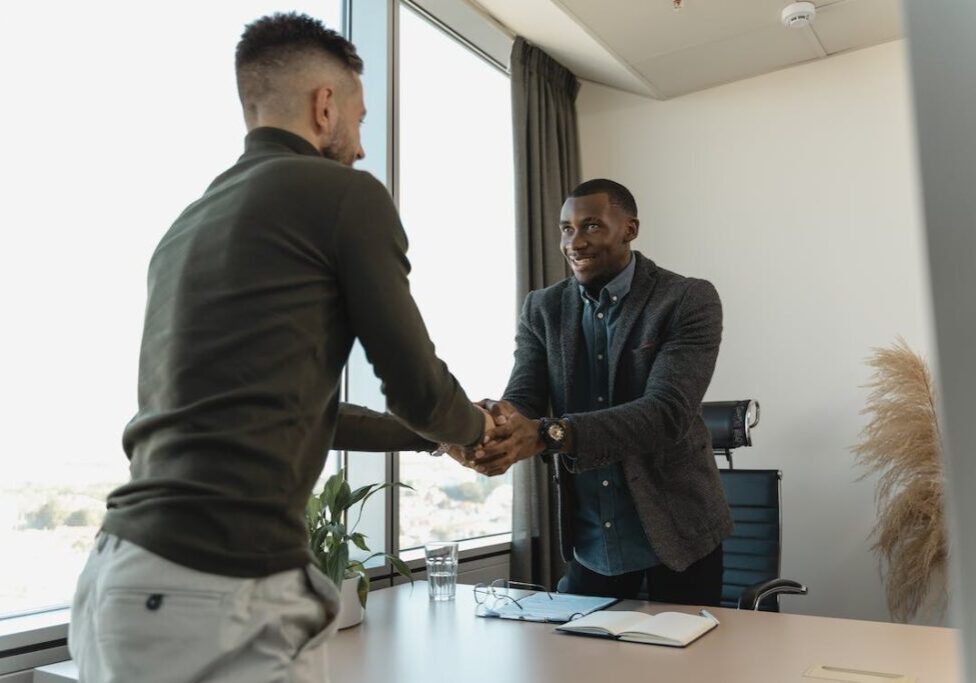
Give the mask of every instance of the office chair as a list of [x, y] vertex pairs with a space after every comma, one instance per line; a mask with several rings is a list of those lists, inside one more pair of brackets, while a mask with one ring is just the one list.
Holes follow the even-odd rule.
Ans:
[[796, 581], [780, 578], [781, 540], [781, 472], [777, 470], [734, 470], [732, 452], [736, 448], [752, 445], [752, 430], [759, 422], [759, 403], [751, 400], [702, 403], [702, 414], [712, 436], [713, 451], [717, 457], [726, 457], [730, 469], [721, 469], [720, 474], [735, 526], [732, 535], [723, 542], [723, 572], [722, 607], [779, 612], [778, 595], [783, 594], [807, 594], [807, 588]]

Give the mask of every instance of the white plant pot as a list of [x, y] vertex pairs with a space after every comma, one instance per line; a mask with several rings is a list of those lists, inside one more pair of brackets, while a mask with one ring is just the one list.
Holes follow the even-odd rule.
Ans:
[[359, 624], [364, 620], [365, 610], [360, 603], [357, 591], [359, 576], [344, 579], [341, 587], [340, 596], [340, 603], [341, 607], [338, 619], [338, 629], [345, 629]]

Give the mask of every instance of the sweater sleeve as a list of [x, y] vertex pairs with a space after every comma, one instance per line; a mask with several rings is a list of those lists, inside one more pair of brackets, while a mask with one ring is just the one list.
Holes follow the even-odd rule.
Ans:
[[384, 186], [367, 173], [359, 173], [347, 190], [340, 205], [333, 247], [338, 279], [352, 331], [360, 341], [379, 379], [391, 413], [412, 431], [431, 441], [472, 445], [483, 435], [484, 421], [444, 362], [438, 358], [409, 286], [408, 277], [410, 266], [406, 255], [407, 239], [394, 206]]
[[409, 429], [401, 422], [388, 413], [381, 413], [356, 405], [341, 403], [339, 408], [337, 429], [333, 443], [333, 449], [372, 452], [410, 451], [431, 451], [436, 448], [436, 443], [423, 438]]

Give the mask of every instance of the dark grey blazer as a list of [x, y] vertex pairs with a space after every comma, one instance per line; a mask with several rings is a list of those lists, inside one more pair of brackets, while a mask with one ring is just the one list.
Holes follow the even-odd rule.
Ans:
[[656, 554], [667, 567], [680, 571], [709, 553], [732, 531], [732, 521], [711, 448], [710, 435], [701, 416], [701, 402], [712, 376], [721, 340], [722, 320], [721, 302], [715, 289], [708, 281], [684, 277], [661, 268], [635, 250], [636, 268], [630, 293], [624, 301], [610, 351], [610, 408], [591, 412], [578, 412], [584, 407], [573, 404], [575, 373], [586, 353], [581, 326], [582, 303], [574, 277], [527, 295], [519, 323], [514, 369], [504, 396], [529, 418], [551, 414], [568, 418], [575, 434], [576, 453], [557, 458], [561, 552], [567, 561], [573, 557], [574, 473], [620, 462], [642, 523]]

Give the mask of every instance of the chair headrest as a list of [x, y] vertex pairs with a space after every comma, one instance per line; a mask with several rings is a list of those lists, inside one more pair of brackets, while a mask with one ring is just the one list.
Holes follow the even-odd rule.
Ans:
[[744, 446], [752, 446], [751, 429], [758, 424], [760, 412], [758, 402], [750, 399], [734, 401], [702, 402], [702, 414], [705, 422], [711, 434], [713, 450], [729, 450]]

